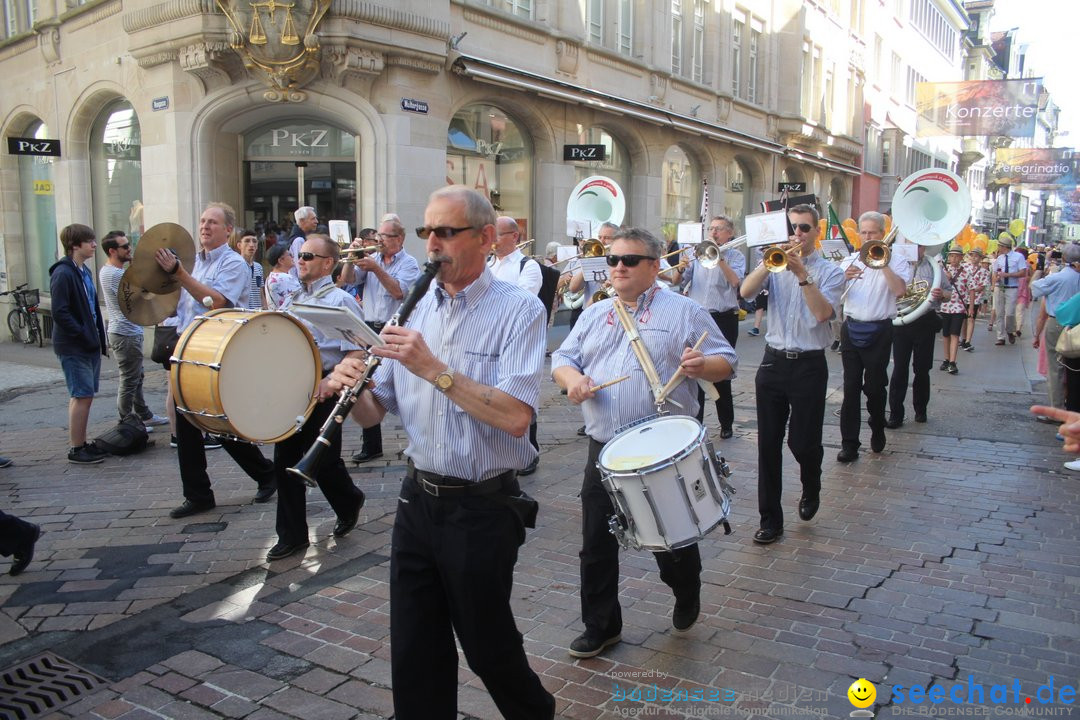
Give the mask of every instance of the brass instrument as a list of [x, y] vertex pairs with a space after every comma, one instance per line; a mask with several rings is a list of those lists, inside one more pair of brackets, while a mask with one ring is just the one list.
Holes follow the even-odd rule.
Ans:
[[796, 249], [798, 244], [794, 243], [786, 245], [774, 245], [763, 251], [762, 257], [762, 261], [769, 272], [776, 273], [782, 272], [787, 269], [788, 257], [788, 253]]
[[345, 256], [345, 255], [356, 254], [365, 255], [369, 253], [381, 250], [383, 245], [377, 244], [375, 245], [352, 248], [345, 248], [340, 251], [340, 255]]
[[615, 291], [610, 281], [606, 281], [591, 297], [591, 303], [595, 303], [615, 296]]
[[[694, 246], [694, 257], [704, 268], [709, 269], [717, 267], [722, 256], [722, 250], [720, 246], [711, 241], [706, 240]], [[726, 245], [723, 249], [729, 249]]]
[[576, 255], [556, 262], [554, 266], [568, 261], [585, 257], [593, 258], [598, 257], [603, 257], [606, 253], [606, 249], [601, 241], [594, 239], [588, 239], [581, 242], [579, 248], [580, 252]]

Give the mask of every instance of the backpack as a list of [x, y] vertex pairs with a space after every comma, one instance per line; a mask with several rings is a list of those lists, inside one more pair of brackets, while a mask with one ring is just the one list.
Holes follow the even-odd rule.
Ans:
[[520, 263], [519, 272], [523, 269], [526, 263], [531, 260], [537, 263], [540, 269], [542, 277], [542, 284], [540, 289], [537, 294], [546, 309], [548, 322], [550, 321], [557, 290], [558, 283], [561, 275], [559, 271], [554, 267], [546, 265], [529, 257], [524, 257]]
[[149, 437], [143, 422], [135, 413], [129, 413], [114, 427], [95, 439], [94, 444], [102, 450], [114, 455], [121, 456], [139, 453], [147, 447]]

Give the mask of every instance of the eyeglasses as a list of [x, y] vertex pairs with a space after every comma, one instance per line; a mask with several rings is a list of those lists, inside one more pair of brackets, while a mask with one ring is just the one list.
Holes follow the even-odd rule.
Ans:
[[131, 247], [130, 243], [126, 244], [120, 245], [116, 245], [118, 250], [128, 249]]
[[469, 226], [457, 228], [446, 226], [430, 227], [423, 226], [416, 228], [416, 233], [422, 239], [426, 239], [433, 233], [437, 238], [446, 240], [464, 231], [476, 229], [475, 226]]
[[642, 260], [656, 260], [656, 257], [636, 254], [632, 254], [618, 255], [610, 254], [606, 256], [606, 261], [608, 266], [614, 268], [621, 262], [627, 267], [636, 267]]
[[401, 235], [397, 233], [377, 233], [377, 237], [381, 239], [392, 238], [400, 237]]
[[511, 235], [516, 233], [519, 231], [514, 230], [512, 231], [505, 231], [497, 233], [499, 237], [507, 235]]
[[302, 252], [298, 254], [298, 258], [302, 260], [310, 262], [316, 257], [324, 259], [330, 259], [330, 256], [317, 254], [310, 252]]
[[806, 223], [792, 223], [793, 230], [802, 231], [800, 232], [806, 233], [811, 232], [813, 225]]

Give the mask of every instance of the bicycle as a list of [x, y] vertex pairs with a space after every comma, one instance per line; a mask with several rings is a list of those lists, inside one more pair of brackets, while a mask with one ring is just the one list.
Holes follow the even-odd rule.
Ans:
[[25, 283], [12, 290], [0, 293], [0, 297], [7, 295], [13, 295], [17, 306], [10, 311], [7, 317], [8, 327], [14, 341], [30, 344], [37, 343], [39, 347], [43, 347], [44, 338], [37, 310], [40, 300], [40, 293], [38, 289], [32, 289], [26, 290], [27, 284]]

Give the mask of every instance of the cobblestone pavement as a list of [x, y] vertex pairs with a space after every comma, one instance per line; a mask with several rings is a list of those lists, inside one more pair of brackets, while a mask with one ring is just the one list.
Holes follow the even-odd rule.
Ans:
[[[711, 534], [703, 542], [703, 618], [686, 636], [670, 629], [671, 598], [648, 552], [622, 553], [623, 642], [596, 659], [573, 661], [565, 650], [580, 631], [577, 559], [580, 513], [577, 497], [586, 450], [579, 412], [546, 383], [540, 421], [541, 465], [523, 484], [541, 502], [541, 518], [520, 552], [513, 605], [531, 663], [558, 701], [558, 717], [756, 717], [845, 716], [853, 710], [846, 689], [859, 677], [877, 685], [877, 717], [935, 714], [1065, 714], [1076, 700], [1061, 691], [1080, 677], [1080, 477], [1067, 471], [1052, 427], [1032, 421], [1026, 407], [1044, 398], [1029, 337], [1001, 349], [981, 330], [974, 354], [962, 353], [956, 377], [934, 369], [930, 421], [889, 431], [887, 449], [842, 466], [833, 460], [839, 446], [840, 358], [831, 354], [822, 509], [811, 523], [797, 520], [799, 487], [788, 455], [786, 535], [774, 546], [756, 546], [756, 425], [752, 389], [763, 340], [744, 335], [736, 391], [736, 437], [720, 442], [712, 409], [705, 414], [716, 443], [735, 471], [734, 535]], [[148, 452], [87, 467], [66, 463], [66, 392], [50, 351], [1, 344], [0, 354], [0, 452], [16, 462], [0, 472], [0, 506], [45, 528], [33, 564], [21, 577], [0, 576], [0, 670], [49, 651], [104, 681], [48, 718], [370, 718], [391, 716], [388, 580], [389, 540], [402, 461], [403, 434], [393, 419], [384, 425], [386, 457], [352, 471], [368, 498], [358, 529], [342, 540], [332, 539], [333, 514], [317, 491], [309, 499], [312, 545], [305, 556], [267, 564], [264, 553], [274, 542], [274, 505], [252, 505], [254, 485], [222, 452], [209, 452], [218, 508], [178, 522], [167, 514], [181, 499], [176, 461], [160, 428]], [[464, 718], [499, 717], [484, 688], [461, 661], [459, 711]], [[106, 375], [92, 412], [91, 435], [110, 426], [115, 412], [116, 367], [105, 361]], [[160, 413], [166, 377], [159, 369], [147, 376], [148, 399]], [[907, 689], [942, 684], [946, 702], [933, 704]], [[345, 444], [350, 455], [359, 446], [360, 430], [349, 424]]]

